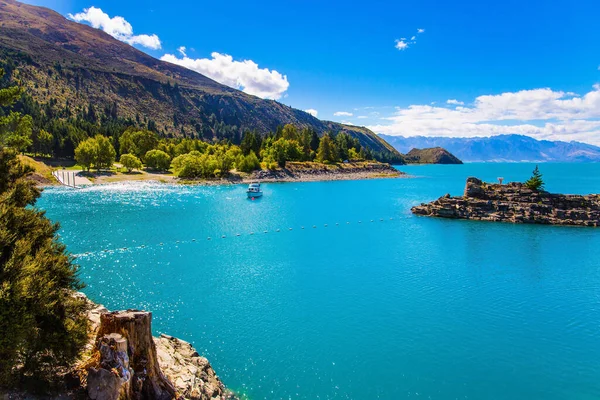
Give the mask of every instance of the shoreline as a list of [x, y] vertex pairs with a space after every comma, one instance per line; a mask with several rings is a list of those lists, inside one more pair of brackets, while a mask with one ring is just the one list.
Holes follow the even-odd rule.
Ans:
[[[406, 178], [410, 176], [388, 164], [378, 163], [352, 163], [329, 165], [322, 164], [318, 165], [302, 163], [290, 163], [284, 168], [273, 170], [258, 170], [248, 174], [234, 171], [228, 177], [211, 179], [193, 179], [179, 178], [170, 173], [158, 173], [143, 171], [130, 173], [110, 172], [89, 173], [81, 171], [72, 171], [78, 175], [89, 179], [90, 183], [83, 186], [90, 186], [126, 182], [155, 182], [169, 184], [183, 184], [212, 186], [242, 184], [247, 184], [253, 182], [277, 183], [296, 182], [306, 182], [377, 179]], [[41, 187], [63, 186], [59, 182], [45, 183]]]

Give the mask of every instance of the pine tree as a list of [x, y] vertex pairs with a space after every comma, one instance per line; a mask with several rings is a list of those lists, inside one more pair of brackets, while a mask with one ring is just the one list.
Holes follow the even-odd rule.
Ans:
[[539, 171], [538, 165], [536, 165], [531, 178], [525, 182], [525, 186], [532, 190], [537, 191], [545, 190], [544, 189], [544, 181], [543, 183], [542, 175]]
[[[68, 365], [79, 353], [87, 339], [87, 321], [85, 301], [74, 297], [72, 292], [83, 287], [77, 277], [77, 267], [65, 250], [65, 246], [57, 240], [58, 225], [47, 219], [42, 212], [33, 207], [40, 194], [33, 181], [27, 179], [30, 169], [21, 164], [17, 157], [17, 150], [6, 137], [14, 137], [15, 133], [0, 122], [0, 169], [0, 387], [12, 385], [19, 380], [30, 390], [37, 384], [55, 372], [57, 367]], [[0, 106], [10, 106], [20, 95], [20, 89], [0, 89]]]
[[[10, 147], [20, 151], [23, 151], [33, 143], [31, 138], [33, 121], [30, 116], [24, 116], [17, 112], [12, 111], [4, 116], [0, 115], [0, 147]], [[0, 89], [0, 107], [7, 107], [12, 106], [22, 96], [23, 92], [22, 88], [18, 86], [11, 86], [9, 87]], [[4, 70], [0, 68], [0, 81], [4, 75]]]
[[337, 152], [336, 147], [334, 142], [331, 138], [329, 134], [325, 134], [320, 140], [316, 158], [318, 162], [323, 163], [333, 163], [337, 161]]

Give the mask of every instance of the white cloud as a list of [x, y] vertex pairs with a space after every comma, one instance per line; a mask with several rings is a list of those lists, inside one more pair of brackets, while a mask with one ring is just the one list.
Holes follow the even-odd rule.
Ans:
[[407, 49], [410, 45], [412, 45], [416, 44], [416, 40], [418, 35], [425, 32], [425, 30], [423, 29], [417, 29], [417, 34], [412, 36], [411, 36], [410, 40], [408, 40], [404, 37], [395, 41], [395, 48], [402, 51]]
[[362, 115], [357, 117], [359, 119], [367, 119], [368, 117], [369, 116]]
[[314, 109], [306, 109], [308, 110], [303, 110], [314, 117], [317, 117], [318, 113], [318, 111]]
[[145, 34], [139, 35], [134, 35], [132, 25], [121, 16], [111, 17], [100, 9], [92, 6], [77, 14], [67, 14], [68, 18], [78, 22], [86, 22], [96, 29], [100, 29], [117, 39], [132, 45], [137, 44], [155, 50], [161, 48], [161, 43], [159, 37], [155, 34], [149, 35]]
[[187, 56], [186, 52], [187, 50], [185, 46], [181, 46], [176, 50], [184, 57], [186, 57]]
[[344, 111], [339, 111], [334, 113], [334, 116], [342, 116], [349, 117], [353, 116], [353, 113], [348, 112]]
[[[445, 103], [455, 105], [464, 105], [464, 102], [456, 100], [457, 99], [450, 99]], [[432, 104], [434, 104], [433, 102]]]
[[161, 42], [156, 34], [150, 35], [143, 34], [141, 35], [137, 35], [129, 37], [122, 39], [122, 40], [131, 45], [139, 44], [141, 46], [156, 50], [161, 48]]
[[205, 58], [201, 59], [194, 59], [184, 56], [181, 58], [171, 54], [166, 54], [160, 58], [161, 60], [182, 66], [200, 73], [209, 77], [220, 83], [243, 91], [249, 94], [255, 95], [262, 98], [277, 99], [281, 98], [290, 85], [286, 75], [282, 75], [278, 71], [265, 68], [260, 68], [253, 60], [234, 61], [232, 56], [215, 52], [213, 52], [210, 59]]
[[498, 134], [525, 134], [539, 139], [558, 140], [577, 140], [600, 145], [600, 85], [594, 85], [591, 91], [582, 96], [575, 96], [567, 92], [556, 91], [546, 88], [503, 93], [496, 95], [483, 95], [476, 98], [472, 106], [458, 106], [454, 108], [438, 107], [427, 105], [411, 105], [405, 108], [398, 108], [394, 114], [385, 118], [388, 123], [369, 127], [376, 132], [396, 135], [413, 136], [417, 135], [430, 136], [462, 137], [491, 136]]
[[408, 48], [408, 44], [405, 41], [401, 40], [396, 40], [396, 46], [395, 44], [396, 49], [400, 50], [404, 50]]

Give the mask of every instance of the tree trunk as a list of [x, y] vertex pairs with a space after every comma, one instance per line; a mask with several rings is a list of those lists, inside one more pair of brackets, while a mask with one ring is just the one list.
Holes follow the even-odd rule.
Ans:
[[96, 337], [99, 342], [108, 335], [116, 333], [122, 335], [127, 341], [127, 352], [129, 359], [129, 365], [134, 372], [126, 398], [135, 400], [150, 399], [165, 400], [174, 398], [176, 393], [173, 385], [161, 372], [156, 353], [156, 349], [151, 330], [151, 320], [152, 314], [148, 312], [135, 310], [128, 310], [101, 314], [100, 319], [100, 326]]

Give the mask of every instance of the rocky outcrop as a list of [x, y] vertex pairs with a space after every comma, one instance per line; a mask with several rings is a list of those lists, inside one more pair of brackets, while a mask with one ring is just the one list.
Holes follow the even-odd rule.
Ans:
[[430, 203], [424, 203], [411, 209], [414, 214], [447, 218], [520, 223], [589, 226], [595, 227], [600, 226], [600, 195], [567, 195], [531, 190], [521, 183], [513, 182], [505, 185], [485, 183], [478, 179], [472, 177], [467, 179], [464, 195], [459, 197], [452, 197], [448, 194]]
[[160, 337], [154, 338], [156, 345], [159, 363], [164, 374], [173, 384], [177, 392], [186, 399], [204, 400], [215, 399], [234, 399], [233, 395], [226, 390], [207, 359], [199, 355], [190, 343], [184, 341], [171, 336], [162, 334]]
[[[153, 338], [153, 344], [147, 343], [144, 332], [149, 331], [150, 313], [133, 310], [111, 313], [105, 307], [90, 302], [89, 316], [91, 341], [86, 352], [92, 356], [81, 363], [84, 375], [82, 382], [87, 383], [87, 394], [91, 399], [104, 400], [112, 399], [116, 393], [121, 398], [126, 398], [123, 394], [129, 392], [136, 393], [135, 384], [140, 385], [139, 398], [158, 398], [158, 392], [162, 397], [197, 400], [236, 400], [235, 395], [225, 388], [207, 359], [200, 356], [190, 343], [164, 334]], [[143, 348], [144, 356], [131, 354], [132, 347]], [[146, 383], [151, 381], [155, 383], [154, 388]], [[159, 369], [152, 365], [157, 360]], [[143, 363], [145, 368], [138, 368]], [[173, 389], [175, 395], [170, 394]]]

